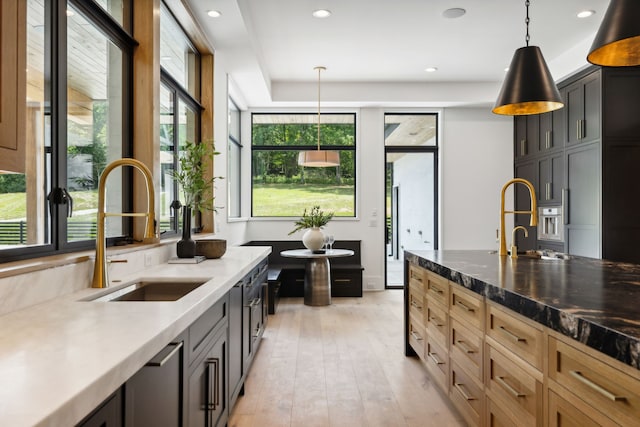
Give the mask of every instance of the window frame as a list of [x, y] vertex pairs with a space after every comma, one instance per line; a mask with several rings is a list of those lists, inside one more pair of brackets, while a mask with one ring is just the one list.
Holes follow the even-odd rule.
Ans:
[[[277, 219], [288, 219], [298, 217], [298, 214], [287, 216], [254, 216], [253, 166], [254, 151], [307, 151], [316, 149], [317, 145], [262, 145], [258, 146], [254, 145], [254, 117], [262, 115], [303, 115], [307, 116], [312, 115], [317, 115], [317, 112], [307, 111], [284, 112], [280, 111], [272, 112], [256, 111], [251, 113], [251, 123], [250, 121], [251, 133], [250, 186], [251, 191], [250, 218], [254, 220]], [[357, 151], [358, 128], [358, 115], [355, 111], [341, 112], [336, 111], [332, 112], [323, 112], [320, 116], [343, 115], [348, 115], [353, 117], [353, 145], [348, 146], [342, 145], [320, 144], [320, 150], [343, 151], [353, 151], [353, 185], [354, 189], [353, 194], [353, 216], [335, 216], [334, 219], [354, 219], [358, 218], [358, 212], [357, 208], [358, 192], [357, 178], [358, 172], [357, 161], [358, 149]]]
[[[179, 155], [180, 151], [179, 138], [179, 107], [181, 102], [197, 113], [195, 116], [196, 123], [194, 124], [196, 135], [196, 140], [199, 142], [201, 138], [201, 118], [203, 107], [198, 100], [192, 97], [190, 93], [175, 80], [172, 75], [161, 67], [161, 74], [160, 85], [165, 87], [173, 96], [173, 125], [174, 129], [173, 138], [173, 167], [176, 171], [179, 166]], [[161, 234], [161, 238], [168, 238], [176, 236], [180, 233], [180, 214], [173, 214], [172, 229]], [[174, 179], [172, 188], [173, 194], [177, 198], [173, 200], [179, 200], [179, 185]], [[201, 216], [200, 212], [194, 212], [195, 222], [195, 229], [201, 228]]]
[[[133, 132], [132, 121], [133, 101], [133, 51], [138, 44], [128, 31], [132, 27], [133, 1], [127, 2], [126, 6], [124, 28], [103, 8], [92, 0], [55, 0], [45, 3], [45, 39], [44, 70], [50, 77], [45, 83], [45, 116], [51, 117], [48, 132], [51, 144], [44, 147], [44, 178], [49, 187], [43, 192], [45, 197], [54, 190], [67, 188], [67, 151], [68, 145], [66, 121], [68, 112], [67, 105], [67, 51], [67, 4], [71, 5], [75, 9], [113, 44], [121, 49], [123, 54], [122, 75], [122, 157], [131, 156], [133, 149]], [[45, 218], [44, 228], [49, 231], [49, 243], [0, 250], [0, 263], [15, 261], [91, 249], [95, 247], [95, 239], [82, 240], [69, 242], [67, 238], [67, 205], [59, 203], [51, 204], [47, 201], [48, 212]], [[130, 208], [133, 204], [133, 196], [130, 191], [133, 173], [129, 170], [123, 170], [123, 180], [122, 197], [124, 208]], [[132, 230], [132, 220], [123, 218], [123, 232], [130, 235]], [[107, 245], [112, 245], [114, 241], [124, 236], [107, 238]], [[50, 168], [47, 167], [47, 156], [50, 156]]]
[[[231, 96], [228, 96], [228, 116], [232, 115], [229, 106], [232, 105], [237, 112], [238, 116], [237, 136], [233, 135], [229, 128], [227, 130], [228, 135], [227, 160], [227, 175], [229, 175], [231, 160], [231, 152], [230, 145], [232, 144], [238, 148], [238, 158], [234, 160], [237, 162], [236, 166], [238, 170], [238, 181], [237, 186], [238, 190], [238, 194], [232, 194], [231, 189], [230, 180], [228, 180], [227, 191], [227, 203], [229, 207], [227, 211], [228, 219], [237, 219], [242, 218], [242, 209], [243, 205], [242, 200], [242, 174], [243, 170], [242, 165], [243, 152], [242, 135], [242, 111], [238, 105]], [[231, 200], [234, 195], [236, 197], [238, 205], [238, 215], [231, 215]], [[229, 124], [233, 121], [229, 118], [228, 122]]]

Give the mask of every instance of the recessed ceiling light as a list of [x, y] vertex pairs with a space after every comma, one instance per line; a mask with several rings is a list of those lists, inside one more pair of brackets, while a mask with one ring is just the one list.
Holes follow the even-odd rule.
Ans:
[[313, 11], [312, 15], [317, 18], [326, 18], [330, 16], [331, 16], [331, 11], [330, 11], [326, 9], [320, 9]]
[[207, 13], [208, 16], [213, 18], [217, 18], [221, 16], [222, 14], [220, 11], [216, 10], [209, 10]]
[[506, 72], [510, 71], [509, 70], [509, 67], [505, 67], [504, 70]]
[[74, 16], [75, 12], [73, 10], [67, 9], [66, 10], [66, 16], [70, 17], [73, 16]]
[[437, 71], [439, 69], [436, 67], [429, 67], [425, 69], [425, 71], [430, 73], [433, 72]]
[[466, 14], [466, 10], [462, 8], [450, 8], [445, 10], [442, 14], [442, 16], [449, 19], [453, 19], [461, 17]]
[[580, 11], [577, 15], [578, 18], [586, 18], [591, 16], [595, 14], [595, 11], [593, 10], [582, 10], [584, 11]]

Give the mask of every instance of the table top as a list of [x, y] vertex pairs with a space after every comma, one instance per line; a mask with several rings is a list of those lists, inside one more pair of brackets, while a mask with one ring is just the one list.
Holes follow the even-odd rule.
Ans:
[[333, 249], [325, 251], [325, 253], [314, 253], [307, 249], [296, 249], [292, 250], [286, 250], [279, 253], [284, 257], [297, 258], [324, 258], [343, 257], [354, 256], [354, 250], [338, 249]]

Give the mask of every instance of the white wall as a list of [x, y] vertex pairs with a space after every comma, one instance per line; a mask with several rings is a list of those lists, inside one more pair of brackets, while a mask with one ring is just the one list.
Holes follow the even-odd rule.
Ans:
[[[499, 222], [499, 196], [502, 185], [512, 177], [513, 154], [512, 149], [513, 127], [512, 118], [493, 115], [488, 107], [478, 108], [450, 108], [442, 111], [440, 150], [440, 249], [496, 249], [495, 232]], [[353, 219], [340, 218], [332, 220], [326, 229], [338, 239], [362, 240], [363, 283], [366, 290], [384, 289], [385, 255], [384, 232], [384, 108], [362, 108], [357, 111], [357, 217]], [[243, 193], [242, 207], [244, 219], [227, 219], [227, 213], [223, 208], [216, 216], [217, 237], [228, 239], [229, 244], [240, 244], [248, 240], [301, 239], [301, 233], [287, 236], [293, 225], [291, 219], [247, 219], [250, 215], [250, 115], [247, 111], [242, 119], [243, 167]], [[227, 80], [223, 62], [218, 56], [216, 65], [215, 136], [218, 150], [223, 153], [215, 158], [216, 175], [226, 174], [227, 107]], [[226, 183], [220, 180], [216, 193], [217, 206], [227, 199]], [[423, 112], [432, 110], [409, 108], [402, 110], [395, 108], [392, 112]], [[233, 95], [242, 107], [241, 95]], [[287, 107], [288, 112], [296, 109]]]
[[[513, 177], [513, 121], [511, 117], [494, 115], [489, 108], [457, 108], [444, 111], [441, 157], [441, 249], [497, 249], [496, 230], [499, 226], [500, 204], [500, 192], [505, 182]], [[513, 206], [512, 192], [508, 191], [507, 206]], [[509, 215], [506, 229], [511, 230], [513, 222]]]

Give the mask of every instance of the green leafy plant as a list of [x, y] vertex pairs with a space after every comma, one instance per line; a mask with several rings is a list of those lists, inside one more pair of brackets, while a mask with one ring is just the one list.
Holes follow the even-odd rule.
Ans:
[[324, 213], [320, 208], [320, 206], [313, 206], [308, 215], [306, 207], [301, 218], [294, 223], [295, 227], [289, 234], [290, 235], [300, 230], [312, 228], [325, 226], [334, 216], [334, 212]]
[[188, 207], [195, 211], [216, 210], [213, 204], [214, 198], [214, 184], [216, 179], [224, 179], [220, 176], [216, 176], [208, 177], [206, 172], [211, 161], [213, 161], [213, 156], [220, 154], [216, 151], [213, 142], [204, 142], [198, 143], [186, 141], [180, 153], [179, 168], [176, 172], [175, 170], [170, 174], [180, 185], [184, 194], [184, 206]]

